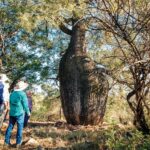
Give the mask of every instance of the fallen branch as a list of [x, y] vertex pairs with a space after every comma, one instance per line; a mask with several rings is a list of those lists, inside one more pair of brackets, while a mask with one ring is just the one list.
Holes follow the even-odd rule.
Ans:
[[44, 122], [34, 121], [30, 121], [29, 120], [28, 125], [33, 126], [48, 126], [49, 125], [54, 126], [56, 122]]

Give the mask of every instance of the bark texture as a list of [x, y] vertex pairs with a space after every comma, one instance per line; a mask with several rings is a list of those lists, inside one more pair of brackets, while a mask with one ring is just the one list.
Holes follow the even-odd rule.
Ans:
[[146, 96], [142, 95], [144, 89], [143, 89], [141, 84], [139, 82], [138, 88], [134, 88], [137, 89], [132, 91], [127, 95], [127, 101], [131, 109], [134, 114], [134, 118], [133, 123], [138, 130], [143, 132], [145, 134], [149, 134], [150, 130], [149, 129], [148, 123], [145, 117], [146, 116], [144, 110], [144, 106], [143, 101], [144, 103], [144, 97]]
[[60, 89], [62, 104], [63, 111], [67, 121], [70, 124], [76, 125], [80, 124], [85, 125], [89, 124], [94, 125], [99, 123], [102, 122], [103, 117], [105, 112], [107, 98], [108, 92], [108, 82], [103, 74], [96, 68], [95, 64], [91, 59], [91, 58], [87, 56], [86, 52], [85, 35], [85, 27], [83, 23], [81, 22], [77, 22], [74, 26], [72, 31], [71, 40], [68, 48], [62, 58], [60, 62], [59, 73], [60, 85]]

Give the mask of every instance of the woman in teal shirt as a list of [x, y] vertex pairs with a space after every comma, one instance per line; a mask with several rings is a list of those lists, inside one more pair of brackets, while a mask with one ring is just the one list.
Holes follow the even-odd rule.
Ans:
[[17, 130], [16, 143], [16, 147], [20, 147], [22, 142], [22, 133], [24, 122], [24, 115], [25, 111], [30, 117], [30, 112], [28, 107], [28, 103], [26, 94], [23, 90], [27, 87], [27, 84], [25, 82], [21, 81], [19, 81], [16, 85], [13, 92], [10, 95], [10, 112], [9, 125], [6, 131], [5, 138], [5, 146], [9, 146], [10, 145], [10, 141], [11, 133], [16, 122], [17, 124]]

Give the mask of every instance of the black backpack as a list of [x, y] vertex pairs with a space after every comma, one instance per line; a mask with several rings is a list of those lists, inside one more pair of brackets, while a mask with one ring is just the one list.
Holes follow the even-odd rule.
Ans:
[[3, 103], [4, 99], [3, 95], [4, 89], [4, 85], [0, 80], [0, 105]]

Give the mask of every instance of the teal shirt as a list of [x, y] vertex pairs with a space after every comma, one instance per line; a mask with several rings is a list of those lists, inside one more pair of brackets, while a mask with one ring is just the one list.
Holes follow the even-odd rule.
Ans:
[[18, 116], [24, 113], [25, 111], [28, 115], [29, 113], [28, 102], [26, 94], [24, 91], [13, 91], [10, 96], [10, 116]]

